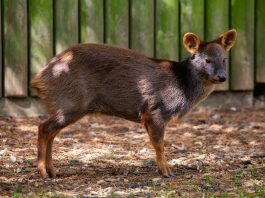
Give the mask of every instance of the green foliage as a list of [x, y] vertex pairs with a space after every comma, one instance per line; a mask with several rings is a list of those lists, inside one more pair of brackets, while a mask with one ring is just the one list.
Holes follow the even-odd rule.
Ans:
[[115, 192], [111, 192], [110, 195], [111, 198], [117, 198], [118, 197], [116, 193]]
[[17, 192], [13, 192], [12, 197], [13, 198], [23, 198], [22, 194]]
[[237, 186], [241, 185], [242, 179], [242, 172], [241, 171], [237, 171], [233, 178], [233, 180]]
[[206, 187], [211, 188], [213, 187], [213, 178], [209, 175], [205, 175], [203, 178], [204, 183]]

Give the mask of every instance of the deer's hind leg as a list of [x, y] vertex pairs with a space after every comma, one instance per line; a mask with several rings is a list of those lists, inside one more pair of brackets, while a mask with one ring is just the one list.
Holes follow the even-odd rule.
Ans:
[[38, 170], [43, 178], [47, 177], [47, 176], [51, 177], [55, 177], [56, 176], [54, 167], [52, 161], [52, 147], [53, 141], [55, 137], [59, 132], [63, 128], [79, 119], [85, 115], [85, 113], [69, 113], [65, 114], [62, 113], [55, 116], [52, 116], [45, 121], [39, 126], [38, 141]]

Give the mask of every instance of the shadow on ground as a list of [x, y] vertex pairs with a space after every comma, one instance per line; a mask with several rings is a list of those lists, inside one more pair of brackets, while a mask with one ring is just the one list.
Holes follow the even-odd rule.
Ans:
[[168, 126], [166, 132], [166, 152], [169, 163], [176, 175], [173, 179], [162, 179], [157, 172], [154, 160], [154, 153], [144, 129], [141, 125], [117, 118], [97, 115], [89, 116], [63, 130], [55, 140], [53, 156], [58, 176], [54, 179], [41, 179], [36, 169], [36, 156], [37, 126], [43, 118], [12, 117], [0, 117], [0, 196], [17, 196], [34, 197], [38, 196], [51, 197], [65, 196], [96, 197], [123, 197], [127, 196], [168, 197], [198, 197], [216, 195], [223, 196], [256, 195], [261, 197], [265, 195], [265, 109], [237, 109], [227, 109], [195, 110], [179, 124], [172, 121]]

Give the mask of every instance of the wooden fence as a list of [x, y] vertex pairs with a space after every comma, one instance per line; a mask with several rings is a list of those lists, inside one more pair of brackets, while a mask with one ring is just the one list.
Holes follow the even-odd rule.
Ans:
[[30, 78], [54, 55], [76, 43], [85, 42], [108, 43], [133, 48], [149, 56], [177, 60], [188, 56], [182, 46], [182, 37], [185, 32], [194, 32], [202, 39], [210, 40], [232, 27], [238, 30], [238, 38], [236, 46], [232, 50], [228, 69], [229, 81], [217, 89], [222, 90], [242, 91], [246, 90], [250, 91], [254, 89], [256, 83], [265, 83], [265, 0], [259, 0], [0, 0], [1, 41], [0, 66], [0, 97], [26, 97], [34, 95], [29, 88]]

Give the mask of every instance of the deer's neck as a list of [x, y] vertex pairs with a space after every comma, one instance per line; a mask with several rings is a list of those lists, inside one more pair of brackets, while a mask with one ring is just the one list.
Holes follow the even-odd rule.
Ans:
[[183, 104], [183, 105], [179, 112], [175, 112], [178, 114], [182, 117], [184, 115], [188, 112], [195, 106], [202, 101], [207, 98], [208, 95], [214, 90], [215, 86], [215, 85], [206, 81], [202, 79], [196, 71], [189, 58], [179, 63], [176, 63], [173, 69], [177, 80], [178, 87], [182, 90]]

